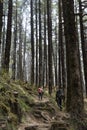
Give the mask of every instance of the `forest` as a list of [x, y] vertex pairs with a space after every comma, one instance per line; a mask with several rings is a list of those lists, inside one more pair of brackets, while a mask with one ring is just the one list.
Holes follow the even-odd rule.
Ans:
[[[87, 0], [0, 0], [0, 130], [87, 130], [87, 67], [87, 19]], [[64, 110], [60, 111], [55, 100], [56, 92], [59, 88], [63, 90], [63, 99], [62, 104]], [[42, 102], [38, 98], [38, 93], [37, 91], [39, 87], [43, 88], [44, 92]]]

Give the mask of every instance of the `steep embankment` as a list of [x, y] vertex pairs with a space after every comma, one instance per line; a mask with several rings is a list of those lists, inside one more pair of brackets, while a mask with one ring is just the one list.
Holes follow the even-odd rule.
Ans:
[[3, 130], [17, 130], [17, 126], [19, 122], [21, 122], [22, 119], [25, 113], [27, 113], [30, 109], [29, 103], [33, 102], [32, 95], [33, 94], [29, 94], [26, 88], [27, 87], [29, 86], [30, 92], [32, 93], [32, 90], [29, 84], [23, 83], [24, 82], [10, 80], [9, 76], [4, 76], [6, 77], [0, 77], [0, 129]]

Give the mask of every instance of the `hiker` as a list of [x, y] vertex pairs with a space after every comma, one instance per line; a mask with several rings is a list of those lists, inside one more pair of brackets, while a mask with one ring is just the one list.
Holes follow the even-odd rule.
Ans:
[[39, 100], [42, 100], [43, 94], [43, 89], [44, 88], [40, 87], [39, 86], [38, 91]]
[[56, 100], [58, 107], [59, 105], [60, 110], [62, 110], [62, 100], [63, 90], [60, 88], [59, 88], [56, 93]]

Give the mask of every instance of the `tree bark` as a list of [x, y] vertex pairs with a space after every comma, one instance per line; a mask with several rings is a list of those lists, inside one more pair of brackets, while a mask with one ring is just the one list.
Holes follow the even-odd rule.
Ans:
[[3, 19], [2, 21], [3, 15], [3, 1], [0, 1], [0, 44], [1, 46], [1, 41], [2, 31]]
[[41, 0], [39, 0], [39, 86], [42, 86], [42, 36], [41, 31], [42, 31], [41, 18]]
[[34, 82], [34, 27], [33, 22], [34, 24], [33, 17], [33, 0], [31, 0], [31, 83], [33, 86]]
[[62, 56], [62, 52], [61, 54], [62, 50], [62, 46], [63, 42], [62, 35], [62, 18], [61, 5], [61, 0], [59, 0], [59, 88], [63, 87], [62, 84], [62, 66], [63, 68], [62, 63], [62, 57], [61, 59]]
[[15, 25], [14, 30], [14, 37], [13, 50], [13, 59], [12, 72], [12, 77], [15, 81], [16, 75], [16, 53], [17, 39], [17, 0], [16, 1], [16, 5], [15, 18], [14, 23], [15, 23], [14, 27]]
[[22, 62], [23, 64], [22, 59], [22, 39], [23, 41], [22, 36], [22, 18], [20, 18], [19, 29], [19, 78], [22, 82], [23, 80], [23, 67]]
[[76, 117], [80, 117], [83, 112], [83, 93], [81, 84], [80, 79], [80, 69], [79, 52], [78, 52], [79, 50], [77, 41], [76, 32], [75, 22], [74, 7], [74, 1], [72, 0], [66, 0], [64, 1], [62, 0], [63, 8], [64, 24], [65, 32], [66, 48], [66, 52], [67, 68], [67, 100], [66, 104], [67, 110], [68, 111], [72, 114], [72, 116]]
[[43, 86], [47, 85], [47, 79], [46, 75], [47, 71], [46, 73], [46, 69], [47, 55], [47, 51], [46, 38], [46, 2], [44, 2], [44, 53], [43, 66]]
[[80, 31], [81, 39], [82, 51], [83, 57], [84, 69], [85, 79], [86, 93], [86, 98], [87, 96], [87, 59], [86, 61], [87, 57], [87, 47], [84, 36], [84, 32], [83, 21], [83, 16], [82, 5], [81, 0], [77, 1], [79, 2], [79, 12], [80, 16], [79, 14], [80, 22]]
[[8, 15], [7, 28], [6, 41], [5, 51], [4, 64], [4, 68], [7, 73], [9, 70], [10, 54], [11, 42], [11, 38], [12, 30], [11, 32], [12, 26], [12, 4], [13, 4], [12, 0], [9, 0], [8, 5]]
[[52, 26], [51, 13], [51, 0], [47, 0], [47, 12], [48, 26], [48, 67], [49, 73], [48, 71], [49, 79], [49, 93], [51, 96], [52, 92], [52, 52], [51, 54], [52, 50]]
[[35, 13], [36, 19], [36, 85], [37, 87], [39, 83], [38, 82], [38, 20], [37, 22], [38, 18], [37, 11], [37, 7], [38, 3], [37, 5], [37, 0], [35, 1], [36, 11], [36, 15]]

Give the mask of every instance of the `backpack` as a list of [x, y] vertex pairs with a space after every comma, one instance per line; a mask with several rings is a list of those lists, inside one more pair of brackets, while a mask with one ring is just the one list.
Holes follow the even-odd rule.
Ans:
[[42, 93], [43, 92], [42, 88], [38, 88], [38, 93]]
[[63, 91], [59, 89], [56, 94], [56, 98], [61, 98], [63, 95]]

